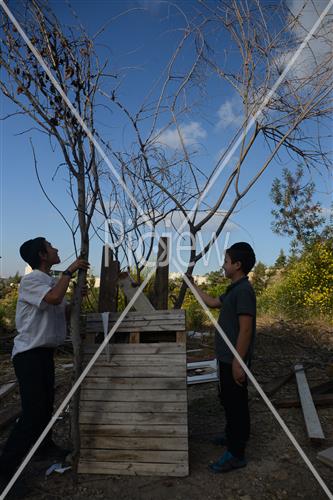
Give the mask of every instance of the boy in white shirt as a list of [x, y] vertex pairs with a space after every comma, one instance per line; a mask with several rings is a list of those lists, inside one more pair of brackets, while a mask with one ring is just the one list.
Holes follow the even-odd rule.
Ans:
[[[57, 249], [42, 237], [26, 241], [20, 248], [20, 256], [34, 269], [31, 273], [23, 277], [20, 284], [16, 313], [16, 322], [17, 334], [14, 340], [12, 359], [15, 371], [19, 384], [22, 408], [21, 416], [15, 425], [6, 443], [0, 458], [0, 474], [5, 481], [9, 481], [15, 471], [38, 438], [52, 417], [54, 398], [54, 351], [56, 347], [64, 342], [66, 334], [66, 313], [67, 303], [64, 297], [69, 285], [73, 273], [79, 269], [88, 269], [88, 262], [80, 258], [74, 261], [62, 274], [59, 280], [54, 279], [50, 274], [51, 266], [60, 263]], [[67, 450], [62, 450], [53, 442], [51, 430], [38, 450], [44, 457], [63, 458]]]

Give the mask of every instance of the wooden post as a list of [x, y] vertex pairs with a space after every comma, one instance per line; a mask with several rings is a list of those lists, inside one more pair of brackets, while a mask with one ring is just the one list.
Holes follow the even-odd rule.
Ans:
[[[118, 294], [118, 277], [120, 269], [119, 261], [113, 260], [113, 254], [110, 247], [108, 245], [104, 245], [102, 255], [100, 279], [98, 310], [100, 313], [105, 312], [117, 312]], [[111, 341], [112, 343], [120, 341], [124, 336], [119, 336], [117, 332], [116, 332]], [[97, 337], [98, 341], [101, 341], [101, 337]]]
[[294, 367], [296, 378], [298, 391], [303, 413], [308, 435], [310, 439], [317, 440], [321, 440], [325, 439], [325, 438], [319, 419], [312, 397], [307, 381], [305, 373], [302, 365], [297, 363]]
[[118, 286], [117, 282], [120, 268], [118, 261], [113, 260], [113, 255], [109, 245], [104, 245], [103, 248], [100, 278], [99, 298], [98, 309], [99, 312], [117, 312], [118, 290]]
[[159, 243], [157, 260], [156, 267], [156, 274], [154, 286], [154, 304], [156, 309], [160, 310], [164, 310], [168, 309], [168, 291], [169, 269], [169, 237], [161, 237]]

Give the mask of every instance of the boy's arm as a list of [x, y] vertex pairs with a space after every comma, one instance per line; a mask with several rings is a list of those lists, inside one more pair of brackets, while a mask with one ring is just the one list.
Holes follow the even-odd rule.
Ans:
[[216, 298], [209, 295], [198, 287], [199, 286], [194, 283], [193, 277], [187, 275], [193, 286], [206, 305], [207, 306], [211, 308], [221, 308], [221, 302], [219, 298]]
[[[244, 315], [238, 315], [239, 325], [239, 333], [236, 346], [236, 349], [241, 358], [244, 359], [248, 351], [250, 344], [252, 336], [253, 322], [253, 317], [250, 315]], [[243, 369], [235, 357], [232, 364], [232, 371], [234, 380], [238, 385], [242, 385], [245, 381], [246, 375]]]
[[[44, 296], [43, 300], [47, 303], [53, 305], [60, 305], [65, 295], [69, 285], [71, 278], [71, 276], [66, 275], [62, 275], [53, 288], [50, 289], [48, 293]], [[87, 270], [89, 268], [89, 264], [86, 260], [82, 259], [76, 259], [67, 269], [70, 273], [74, 273], [79, 269], [83, 269]]]

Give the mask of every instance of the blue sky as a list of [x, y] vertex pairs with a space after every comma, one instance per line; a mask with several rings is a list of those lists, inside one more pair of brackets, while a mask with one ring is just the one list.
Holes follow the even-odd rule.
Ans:
[[[18, 253], [19, 244], [32, 237], [44, 236], [59, 249], [63, 264], [58, 267], [62, 268], [70, 263], [73, 247], [69, 230], [54, 209], [45, 198], [37, 181], [30, 142], [31, 137], [35, 147], [41, 180], [49, 196], [70, 221], [74, 213], [72, 202], [67, 193], [66, 167], [57, 168], [62, 159], [58, 151], [53, 151], [48, 138], [33, 130], [18, 136], [34, 124], [27, 118], [18, 116], [0, 123], [1, 169], [1, 243], [0, 277], [23, 271], [25, 265]], [[100, 37], [99, 56], [109, 57], [114, 68], [127, 68], [121, 92], [129, 108], [133, 110], [141, 103], [142, 97], [158, 78], [175, 46], [182, 17], [173, 9], [169, 10], [158, 2], [140, 1], [123, 2], [107, 1], [76, 0], [72, 3], [80, 20], [90, 34], [94, 34], [107, 20], [125, 9], [136, 9], [108, 26]], [[283, 153], [280, 162], [274, 161], [258, 182], [241, 202], [228, 227], [230, 244], [236, 241], [247, 241], [253, 245], [258, 259], [272, 265], [282, 248], [288, 253], [289, 240], [275, 235], [270, 229], [272, 204], [268, 195], [273, 179], [281, 174], [282, 167], [294, 168], [295, 164]], [[226, 146], [240, 122], [239, 103], [229, 87], [222, 89], [209, 81], [206, 89], [210, 97], [203, 107], [196, 109], [184, 119], [183, 129], [189, 145], [193, 144], [198, 151], [196, 162], [203, 170], [210, 171], [218, 155]], [[128, 140], [126, 127], [116, 125], [114, 115], [103, 110], [98, 116], [98, 124], [105, 138], [109, 139], [121, 149], [123, 143]], [[332, 197], [332, 180], [327, 173], [320, 175], [314, 171], [313, 178], [316, 184], [316, 198], [328, 210]], [[102, 250], [101, 241], [95, 237], [91, 239], [90, 259], [94, 273], [98, 275]], [[254, 171], [258, 162], [265, 157], [264, 144], [259, 144], [250, 155], [247, 166], [249, 172]], [[217, 256], [213, 249], [207, 266], [199, 263], [194, 270], [196, 275], [219, 268]], [[223, 186], [228, 167], [226, 167], [210, 192], [207, 200], [211, 202]], [[51, 2], [63, 22], [69, 22], [70, 17], [62, 1]], [[14, 109], [11, 103], [0, 95], [1, 116], [5, 115]], [[164, 141], [172, 150], [175, 139], [172, 129], [164, 137]], [[195, 2], [184, 2], [175, 3], [186, 10]], [[214, 220], [205, 231], [204, 240], [214, 228]], [[225, 240], [225, 232], [218, 242], [220, 250]], [[183, 64], [187, 62], [186, 49]]]

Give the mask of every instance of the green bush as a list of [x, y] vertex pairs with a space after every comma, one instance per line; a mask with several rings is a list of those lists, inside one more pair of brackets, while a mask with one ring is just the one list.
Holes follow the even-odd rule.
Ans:
[[184, 303], [183, 307], [186, 311], [186, 326], [188, 330], [201, 331], [205, 329], [206, 323], [210, 321], [202, 308], [195, 299], [193, 300], [189, 300]]
[[317, 242], [304, 251], [301, 257], [289, 264], [285, 270], [280, 274], [279, 278], [266, 289], [258, 299], [258, 312], [284, 316], [291, 319], [308, 318], [327, 318], [332, 321], [333, 299], [333, 263], [332, 240], [328, 240], [324, 242]]
[[6, 291], [0, 300], [0, 326], [4, 329], [10, 331], [15, 329], [15, 319], [16, 305], [18, 297], [18, 285], [15, 283], [5, 289]]

